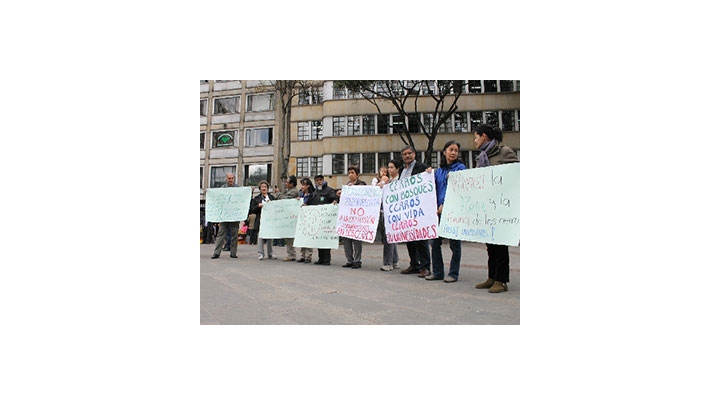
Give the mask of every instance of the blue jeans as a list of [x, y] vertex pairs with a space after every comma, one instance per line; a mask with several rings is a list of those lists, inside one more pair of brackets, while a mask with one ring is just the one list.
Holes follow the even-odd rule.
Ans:
[[[444, 267], [441, 247], [443, 238], [439, 237], [432, 241], [432, 268], [433, 274], [437, 277], [444, 278]], [[449, 239], [450, 247], [452, 254], [448, 276], [458, 279], [459, 275], [459, 270], [461, 258], [461, 241], [452, 239]]]

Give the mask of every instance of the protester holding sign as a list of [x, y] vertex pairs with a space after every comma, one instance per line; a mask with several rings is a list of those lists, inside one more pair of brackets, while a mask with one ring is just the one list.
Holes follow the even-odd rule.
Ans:
[[[285, 185], [286, 189], [281, 193], [277, 195], [278, 200], [287, 199], [294, 199], [299, 197], [299, 193], [296, 187], [297, 185], [297, 179], [295, 175], [290, 175], [286, 180]], [[294, 238], [285, 238], [285, 240], [287, 255], [284, 261], [294, 261], [296, 258], [296, 251], [293, 245]]]
[[[381, 270], [388, 271], [399, 268], [399, 258], [397, 248], [397, 244], [389, 242], [386, 234], [385, 227], [384, 213], [381, 209], [378, 231], [381, 235], [381, 239], [383, 244], [383, 265], [381, 266]], [[391, 183], [399, 178], [399, 169], [401, 166], [400, 160], [394, 159], [388, 163], [387, 170], [388, 175], [385, 180], [384, 180], [377, 184], [382, 188], [387, 184]]]
[[[400, 273], [407, 274], [420, 273], [418, 277], [424, 277], [431, 274], [430, 267], [430, 253], [427, 240], [406, 241], [407, 250], [410, 260], [410, 266]], [[423, 164], [422, 162], [416, 161], [416, 152], [414, 147], [410, 145], [406, 145], [401, 151], [402, 158], [404, 163], [404, 167], [400, 175], [400, 179], [404, 179], [431, 169]]]
[[[223, 245], [226, 239], [226, 235], [229, 235], [231, 239], [230, 248], [230, 258], [237, 258], [237, 242], [239, 227], [239, 221], [233, 221], [231, 222], [220, 222], [219, 227], [219, 231], [216, 240], [215, 249], [211, 259], [215, 259], [219, 258]], [[235, 187], [235, 177], [233, 173], [226, 173], [226, 183], [222, 185], [223, 188], [228, 187]]]
[[[461, 161], [459, 154], [460, 144], [452, 139], [444, 145], [442, 152], [440, 167], [434, 171], [438, 209], [437, 213], [439, 217], [441, 216], [450, 172], [468, 169]], [[443, 279], [447, 283], [456, 282], [459, 276], [459, 270], [461, 258], [461, 240], [449, 239], [450, 248], [452, 253], [448, 275], [444, 278], [444, 266], [442, 254], [442, 237], [438, 236], [436, 239], [432, 240], [432, 274], [424, 278], [427, 280], [439, 280]]]
[[[260, 194], [251, 200], [250, 212], [256, 215], [255, 228], [259, 231], [260, 227], [262, 210], [263, 204], [276, 199], [273, 195], [268, 193], [269, 185], [266, 181], [261, 181], [259, 185]], [[271, 259], [277, 259], [277, 257], [273, 256], [272, 239], [268, 239], [258, 238], [258, 260], [262, 260], [266, 258]], [[265, 256], [265, 251], [264, 246], [267, 245], [267, 256]]]
[[[362, 253], [362, 241], [345, 237], [343, 239], [344, 252], [346, 257], [346, 263], [342, 267], [346, 268], [350, 267], [354, 269], [361, 268], [362, 261], [361, 257]], [[359, 167], [355, 166], [350, 166], [348, 169], [349, 182], [345, 186], [366, 185], [366, 183], [358, 178]], [[336, 194], [342, 198], [342, 190], [338, 190]]]
[[[474, 146], [479, 149], [480, 153], [477, 158], [476, 167], [483, 167], [509, 163], [520, 162], [513, 150], [505, 145], [501, 144], [503, 137], [502, 131], [496, 127], [494, 128], [486, 124], [481, 124], [476, 129], [474, 133]], [[496, 293], [507, 291], [507, 284], [509, 281], [509, 257], [508, 246], [504, 245], [497, 245], [486, 243], [488, 254], [488, 278], [485, 282], [475, 285], [479, 289], [489, 288], [489, 292]]]
[[[311, 197], [315, 189], [310, 179], [306, 177], [301, 180], [300, 185], [301, 190], [300, 190], [298, 198], [303, 201], [303, 205], [307, 205], [308, 201]], [[312, 259], [312, 248], [302, 247], [300, 251], [300, 258], [296, 260], [299, 263], [311, 263]]]
[[[323, 175], [317, 175], [314, 179], [317, 187], [308, 202], [308, 205], [316, 205], [331, 204], [334, 202], [338, 201], [335, 189], [329, 187], [325, 181]], [[318, 248], [318, 261], [313, 264], [319, 265], [330, 265], [331, 257], [330, 249], [322, 249]]]

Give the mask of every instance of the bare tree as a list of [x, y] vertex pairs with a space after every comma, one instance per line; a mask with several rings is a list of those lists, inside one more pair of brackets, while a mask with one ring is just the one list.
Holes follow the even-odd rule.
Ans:
[[[403, 125], [400, 135], [403, 143], [416, 147], [408, 127], [411, 123], [417, 125], [428, 140], [424, 164], [430, 165], [434, 142], [439, 130], [458, 109], [457, 102], [466, 83], [462, 80], [389, 80], [367, 81], [334, 81], [334, 85], [347, 88], [350, 92], [359, 94], [366, 100], [375, 106], [379, 114], [383, 114], [379, 104], [379, 100], [386, 100], [390, 102], [408, 125]], [[420, 99], [431, 97], [434, 102], [434, 107], [431, 113], [419, 106]], [[418, 118], [420, 113], [425, 114], [431, 114], [432, 118], [429, 123]]]
[[315, 96], [313, 88], [318, 86], [322, 86], [322, 81], [310, 80], [276, 80], [263, 82], [263, 84], [275, 90], [281, 111], [281, 118], [279, 139], [280, 171], [280, 179], [288, 177], [288, 172], [289, 160], [291, 152], [291, 140], [290, 142], [292, 107], [293, 100], [303, 94], [307, 94], [311, 96]]

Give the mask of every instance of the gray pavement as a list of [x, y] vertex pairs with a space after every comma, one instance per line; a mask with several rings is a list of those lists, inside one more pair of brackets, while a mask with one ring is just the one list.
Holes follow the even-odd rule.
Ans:
[[[520, 247], [510, 247], [510, 281], [507, 292], [493, 294], [475, 288], [476, 284], [485, 281], [487, 274], [487, 252], [484, 244], [463, 242], [460, 274], [458, 282], [426, 281], [415, 274], [404, 275], [399, 272], [408, 266], [405, 244], [398, 244], [401, 269], [386, 272], [380, 270], [382, 263], [382, 243], [363, 244], [363, 264], [361, 269], [341, 268], [345, 261], [342, 246], [337, 250], [331, 250], [332, 261], [330, 266], [281, 261], [286, 255], [285, 247], [274, 247], [278, 260], [257, 260], [256, 245], [238, 245], [238, 258], [230, 258], [229, 252], [223, 251], [218, 259], [211, 260], [214, 244], [200, 244], [200, 324], [205, 325], [323, 325], [340, 324], [363, 325], [479, 325], [520, 324]], [[447, 272], [451, 254], [448, 243], [443, 243], [443, 256]], [[313, 250], [313, 261], [317, 260], [317, 251]]]

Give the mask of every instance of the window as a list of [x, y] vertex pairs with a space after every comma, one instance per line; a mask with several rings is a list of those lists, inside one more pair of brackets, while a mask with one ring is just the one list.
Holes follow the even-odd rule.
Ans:
[[420, 91], [422, 95], [437, 94], [436, 87], [436, 82], [433, 80], [426, 80], [422, 82]]
[[303, 105], [318, 104], [322, 103], [323, 99], [323, 92], [322, 88], [317, 87], [313, 87], [308, 89], [301, 89], [299, 93], [298, 102], [299, 105]]
[[380, 152], [382, 153], [377, 153], [379, 167], [383, 166], [387, 166], [389, 162], [392, 158], [392, 153], [390, 152]]
[[482, 89], [482, 81], [474, 80], [469, 80], [468, 82], [469, 92], [472, 93], [481, 93]]
[[483, 89], [485, 93], [497, 92], [498, 91], [497, 84], [497, 80], [484, 80], [483, 82], [484, 86], [484, 89]]
[[200, 135], [200, 150], [205, 149], [205, 132], [201, 132]]
[[332, 118], [333, 122], [333, 136], [339, 136], [344, 135], [346, 134], [345, 127], [345, 117], [334, 117]]
[[480, 124], [484, 123], [483, 118], [483, 112], [481, 111], [472, 111], [474, 112], [470, 112], [470, 118], [471, 130], [474, 131]]
[[468, 128], [467, 113], [463, 112], [459, 113], [454, 113], [454, 128], [455, 132], [468, 132]]
[[244, 165], [245, 171], [244, 186], [257, 186], [261, 180], [270, 181], [270, 175], [272, 172], [272, 164], [253, 164], [251, 165]]
[[393, 133], [402, 133], [405, 126], [405, 124], [403, 116], [399, 114], [395, 114], [393, 115], [392, 116], [392, 123]]
[[322, 121], [309, 121], [305, 122], [298, 122], [298, 141], [307, 140], [314, 140], [322, 138], [322, 130], [323, 126]]
[[346, 97], [346, 91], [345, 87], [341, 87], [333, 86], [333, 99], [345, 99]]
[[359, 169], [361, 162], [361, 154], [359, 153], [352, 153], [347, 155], [348, 157], [348, 167], [353, 166], [357, 166]]
[[254, 128], [250, 129], [245, 129], [245, 146], [260, 146], [271, 145], [273, 141], [273, 128]]
[[363, 154], [362, 155], [362, 165], [361, 169], [363, 173], [376, 173], [375, 164], [375, 154], [373, 153], [365, 153]]
[[310, 159], [309, 157], [305, 157], [303, 158], [297, 158], [296, 161], [296, 172], [297, 177], [309, 177], [310, 175]]
[[421, 132], [420, 123], [420, 115], [418, 114], [408, 114], [408, 128], [410, 133], [419, 133]]
[[247, 104], [246, 111], [250, 112], [259, 111], [268, 111], [274, 109], [274, 98], [272, 93], [268, 93], [266, 94], [255, 94], [247, 96]]
[[501, 123], [501, 127], [502, 131], [514, 131], [515, 125], [515, 111], [511, 110], [506, 110], [504, 111], [500, 111]]
[[449, 117], [439, 126], [438, 131], [438, 133], [448, 133], [452, 132], [452, 122], [451, 117]]
[[510, 92], [514, 91], [513, 84], [514, 81], [510, 80], [500, 80], [500, 91], [503, 92]]
[[378, 123], [377, 124], [377, 133], [380, 134], [388, 134], [389, 132], [389, 115], [378, 115], [377, 118]]
[[332, 173], [335, 174], [344, 174], [345, 172], [345, 155], [343, 154], [332, 154]]
[[200, 167], [200, 189], [204, 188], [203, 187], [203, 167]]
[[486, 111], [485, 114], [485, 123], [491, 126], [495, 127], [499, 126], [498, 113], [498, 111]]
[[211, 167], [210, 188], [216, 188], [221, 186], [226, 183], [226, 174], [231, 173], [235, 174], [235, 166], [222, 166], [218, 167]]
[[362, 116], [347, 116], [347, 135], [360, 135], [361, 133]]
[[207, 99], [201, 99], [200, 102], [200, 116], [206, 116], [207, 114]]
[[225, 98], [214, 98], [214, 109], [213, 113], [218, 115], [223, 114], [233, 114], [239, 112], [239, 97], [227, 97]]
[[230, 147], [235, 146], [234, 140], [236, 135], [236, 131], [232, 130], [226, 131], [212, 131], [212, 143], [213, 141], [212, 148], [219, 147]]
[[363, 135], [364, 134], [375, 134], [375, 116], [362, 116]]
[[303, 177], [308, 177], [312, 178], [317, 175], [322, 173], [322, 157], [305, 157], [303, 158], [297, 158], [297, 168], [296, 172], [298, 178]]
[[430, 132], [435, 123], [435, 119], [433, 114], [428, 114], [426, 113], [421, 115], [423, 115], [423, 123], [425, 127]]

